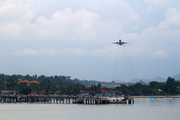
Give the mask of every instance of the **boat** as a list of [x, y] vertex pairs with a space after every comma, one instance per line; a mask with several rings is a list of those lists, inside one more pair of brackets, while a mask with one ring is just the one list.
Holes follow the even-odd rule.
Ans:
[[151, 97], [153, 96], [147, 98], [151, 99], [156, 99], [156, 97]]
[[10, 100], [8, 101], [5, 102], [7, 103], [12, 103], [14, 101]]
[[170, 96], [165, 96], [167, 97], [163, 99], [170, 100], [175, 100]]
[[165, 96], [167, 97], [163, 99], [170, 100], [174, 100], [170, 95], [170, 88], [169, 90], [169, 96]]

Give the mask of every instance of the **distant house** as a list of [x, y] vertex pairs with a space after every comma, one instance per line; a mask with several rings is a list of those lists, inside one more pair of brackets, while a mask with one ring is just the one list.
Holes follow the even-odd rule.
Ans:
[[25, 80], [19, 79], [18, 78], [17, 83], [22, 84], [24, 84], [28, 86], [31, 86], [31, 84], [40, 84], [40, 82], [34, 80], [34, 81]]
[[108, 93], [108, 90], [104, 89], [101, 89], [101, 93], [105, 93], [103, 94]]
[[110, 90], [102, 89], [101, 88], [101, 93], [103, 93], [103, 94], [108, 96], [112, 96], [120, 92], [120, 91], [111, 90], [110, 88]]
[[18, 94], [19, 94], [19, 91], [15, 90], [1, 90], [1, 94], [15, 94], [13, 95]]
[[41, 94], [45, 94], [46, 90], [41, 90], [43, 91], [38, 91], [40, 95]]
[[18, 80], [17, 78], [17, 82], [19, 82], [23, 80], [19, 78]]
[[57, 94], [61, 94], [61, 91], [58, 90], [53, 93]]
[[27, 80], [22, 80], [24, 81], [20, 81], [19, 84], [24, 84], [30, 86], [29, 81]]
[[10, 84], [10, 82], [3, 82], [6, 84]]
[[30, 84], [40, 84], [40, 82], [33, 80], [35, 81], [29, 81]]
[[[42, 95], [46, 93], [46, 90], [36, 91], [38, 90], [33, 90], [32, 89], [31, 94], [41, 94]], [[52, 91], [49, 91], [49, 95], [51, 92]]]
[[36, 90], [32, 90], [31, 93], [32, 94], [37, 94], [37, 91]]
[[80, 94], [81, 93], [80, 95], [84, 95], [84, 96], [89, 95], [93, 93], [96, 93], [92, 90], [88, 91], [80, 90]]
[[[40, 84], [40, 82], [36, 81], [37, 80], [31, 81], [27, 80], [17, 79], [18, 80], [14, 82], [17, 82], [19, 84], [23, 84], [29, 86], [31, 86], [31, 84]], [[10, 82], [5, 82], [5, 84], [10, 84]]]

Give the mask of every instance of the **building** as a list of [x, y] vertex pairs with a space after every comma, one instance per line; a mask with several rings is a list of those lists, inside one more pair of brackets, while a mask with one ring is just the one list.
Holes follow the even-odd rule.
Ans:
[[18, 95], [19, 93], [19, 91], [15, 90], [1, 90], [1, 94], [11, 94]]
[[19, 79], [18, 78], [17, 83], [22, 84], [24, 84], [28, 86], [31, 86], [31, 84], [39, 84], [41, 83], [35, 80], [33, 81], [25, 80]]

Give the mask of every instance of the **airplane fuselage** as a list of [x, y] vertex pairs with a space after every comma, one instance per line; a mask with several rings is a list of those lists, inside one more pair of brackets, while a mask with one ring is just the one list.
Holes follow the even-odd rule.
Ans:
[[114, 42], [114, 44], [122, 45], [127, 44], [129, 43], [127, 42], [122, 42], [120, 39], [119, 42]]

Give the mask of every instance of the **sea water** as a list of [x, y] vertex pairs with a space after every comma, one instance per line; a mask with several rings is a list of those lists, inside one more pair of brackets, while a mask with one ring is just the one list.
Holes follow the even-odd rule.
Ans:
[[143, 98], [135, 98], [135, 103], [133, 104], [112, 104], [100, 105], [68, 104], [57, 104], [31, 103], [0, 103], [0, 120], [54, 120], [52, 119], [61, 120], [114, 120], [116, 119], [121, 120], [119, 119], [128, 120], [171, 120], [180, 119], [180, 98], [176, 98], [175, 100], [166, 100], [162, 98], [153, 99]]

